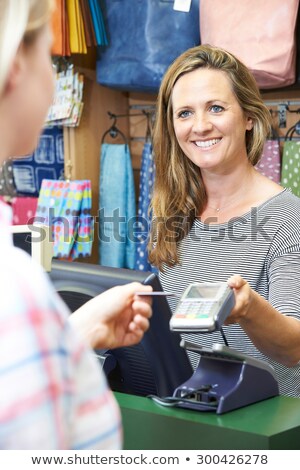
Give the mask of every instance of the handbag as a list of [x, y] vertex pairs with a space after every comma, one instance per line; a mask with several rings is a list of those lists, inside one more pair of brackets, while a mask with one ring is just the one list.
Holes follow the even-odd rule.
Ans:
[[278, 88], [293, 84], [296, 78], [296, 50], [295, 31], [299, 0], [284, 1], [280, 0], [245, 0], [241, 1], [231, 0], [200, 0], [200, 20], [201, 42], [223, 48], [237, 57], [251, 70], [260, 88]]
[[104, 15], [108, 37], [108, 48], [98, 49], [99, 55], [97, 62], [97, 83], [110, 87], [126, 90], [152, 92], [157, 93], [162, 78], [167, 68], [178, 55], [187, 49], [199, 44], [200, 40], [199, 27], [199, 0], [192, 0], [190, 12], [177, 11], [173, 9], [174, 0], [105, 0]]

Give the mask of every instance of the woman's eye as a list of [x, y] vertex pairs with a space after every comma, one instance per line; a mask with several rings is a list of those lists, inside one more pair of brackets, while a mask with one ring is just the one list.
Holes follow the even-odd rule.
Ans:
[[187, 110], [183, 111], [182, 111], [178, 113], [178, 117], [181, 118], [185, 118], [189, 116], [190, 116], [191, 112]]
[[213, 105], [210, 107], [210, 111], [212, 111], [214, 113], [219, 113], [223, 111], [225, 109], [221, 106], [217, 105]]

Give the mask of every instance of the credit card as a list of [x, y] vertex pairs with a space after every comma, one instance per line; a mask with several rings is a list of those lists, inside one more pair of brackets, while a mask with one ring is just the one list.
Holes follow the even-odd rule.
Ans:
[[143, 296], [173, 296], [180, 297], [180, 294], [179, 294], [172, 292], [154, 291], [146, 292], [142, 291], [140, 292], [136, 292], [136, 295]]

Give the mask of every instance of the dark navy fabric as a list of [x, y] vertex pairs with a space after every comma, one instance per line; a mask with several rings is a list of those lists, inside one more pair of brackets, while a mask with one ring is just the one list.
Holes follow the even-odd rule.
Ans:
[[37, 147], [33, 154], [22, 158], [15, 159], [13, 162], [13, 174], [18, 195], [38, 196], [43, 179], [57, 180], [63, 177], [64, 167], [63, 131], [62, 127], [54, 127], [45, 128], [41, 136]]
[[109, 44], [107, 48], [99, 50], [99, 58], [97, 62], [97, 80], [101, 85], [127, 90], [153, 92], [157, 92], [162, 78], [166, 70], [173, 60], [185, 50], [200, 43], [199, 20], [199, 0], [192, 0], [191, 8], [188, 13], [173, 10], [174, 0], [105, 0], [103, 9]]

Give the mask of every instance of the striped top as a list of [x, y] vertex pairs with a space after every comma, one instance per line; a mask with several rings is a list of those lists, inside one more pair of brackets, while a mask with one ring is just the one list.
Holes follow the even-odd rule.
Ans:
[[[243, 216], [222, 224], [205, 224], [196, 218], [190, 232], [179, 244], [179, 253], [180, 263], [173, 267], [164, 266], [164, 272], [159, 273], [163, 288], [167, 291], [175, 289], [181, 294], [191, 282], [213, 282], [226, 281], [231, 275], [239, 274], [249, 283], [252, 288], [271, 303], [273, 307], [283, 314], [300, 319], [300, 199], [284, 188], [284, 190]], [[238, 324], [223, 327], [229, 346], [243, 353], [268, 362], [275, 368], [281, 394], [300, 397], [300, 365], [288, 368], [267, 357], [256, 348]], [[207, 347], [215, 343], [224, 343], [219, 331], [209, 334], [183, 334], [184, 338]], [[197, 365], [199, 357], [197, 353], [188, 352], [193, 368]], [[173, 311], [175, 308], [176, 302], [173, 298], [168, 300]]]
[[11, 214], [8, 206], [0, 203], [0, 336], [0, 449], [115, 449], [121, 447], [121, 426], [119, 409], [94, 356], [82, 343], [70, 326], [68, 320], [69, 312], [49, 283], [48, 279], [40, 267], [24, 252], [13, 247], [11, 235], [8, 229]]

